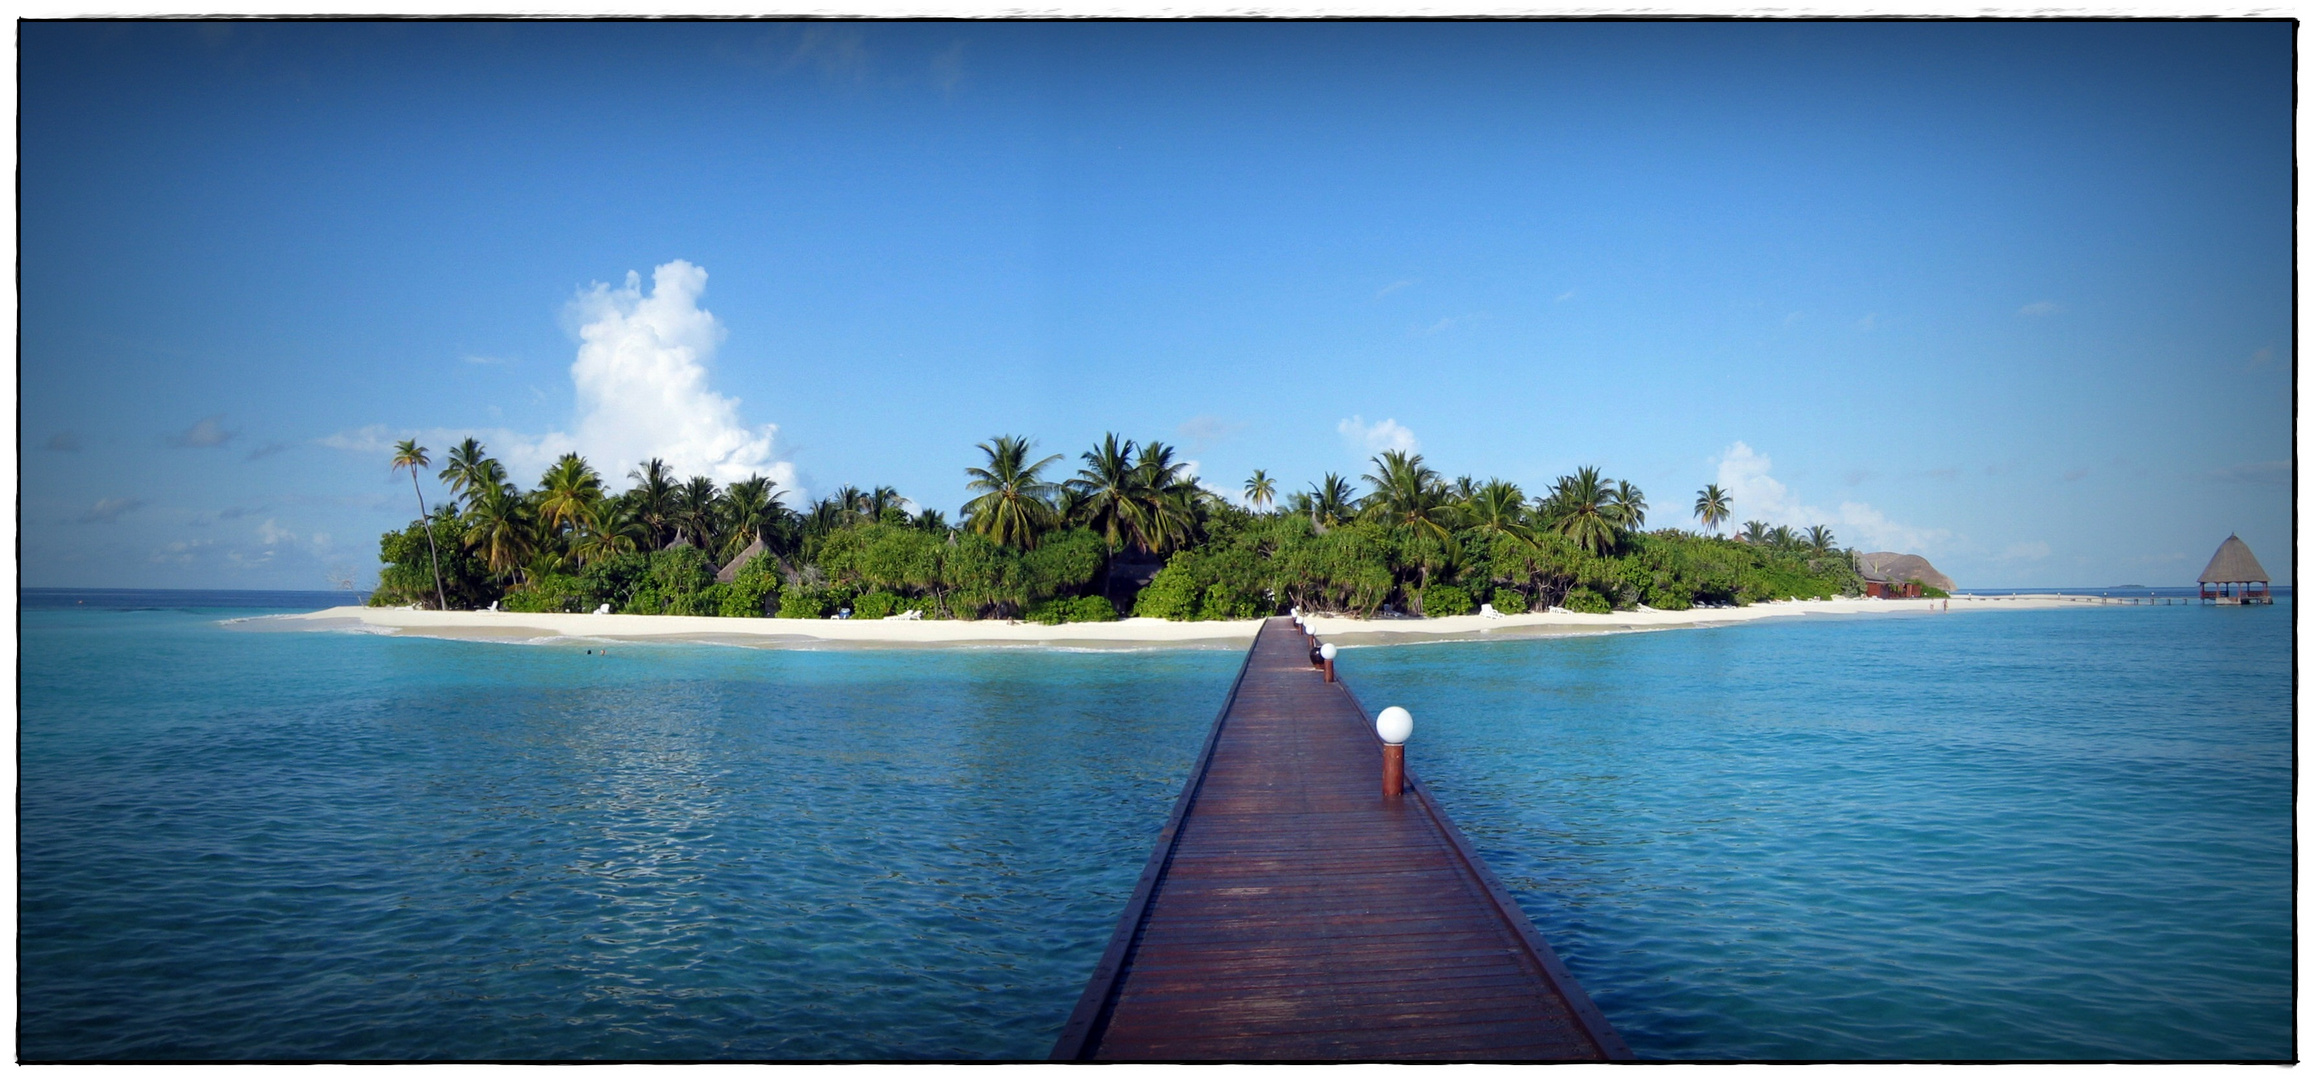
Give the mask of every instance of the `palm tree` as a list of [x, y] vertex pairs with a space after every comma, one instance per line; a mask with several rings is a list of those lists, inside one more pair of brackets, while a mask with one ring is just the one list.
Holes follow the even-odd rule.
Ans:
[[1143, 445], [1134, 472], [1135, 497], [1141, 509], [1135, 531], [1144, 550], [1160, 553], [1187, 544], [1196, 526], [1199, 489], [1193, 477], [1187, 475], [1187, 464], [1174, 462], [1174, 448], [1156, 440]]
[[1348, 481], [1337, 474], [1328, 472], [1306, 497], [1305, 508], [1314, 526], [1322, 531], [1350, 520], [1355, 514], [1356, 495], [1354, 489]]
[[1810, 527], [1806, 536], [1806, 543], [1813, 552], [1819, 555], [1828, 554], [1833, 548], [1836, 542], [1834, 535], [1827, 526], [1820, 524]]
[[493, 478], [489, 470], [497, 464], [488, 458], [481, 443], [469, 436], [450, 450], [443, 468], [437, 476], [451, 491], [454, 498], [464, 498], [470, 505], [477, 492], [493, 487], [503, 478], [503, 469], [499, 470], [500, 476]]
[[670, 528], [676, 507], [675, 496], [677, 485], [672, 472], [661, 459], [653, 457], [628, 473], [629, 478], [638, 482], [628, 494], [634, 501], [635, 513], [649, 529], [651, 546], [656, 549]]
[[1456, 517], [1455, 504], [1437, 472], [1424, 465], [1421, 455], [1391, 449], [1372, 458], [1376, 470], [1362, 477], [1375, 489], [1363, 502], [1362, 516], [1442, 541], [1449, 539]]
[[500, 489], [485, 492], [471, 510], [474, 522], [464, 537], [466, 545], [481, 550], [486, 564], [494, 574], [508, 575], [522, 567], [534, 550], [533, 531], [537, 517], [528, 500], [515, 493]]
[[583, 516], [581, 535], [571, 551], [582, 565], [621, 553], [638, 551], [652, 540], [650, 528], [637, 513], [634, 500], [622, 497], [597, 500]]
[[734, 555], [749, 543], [759, 541], [769, 545], [767, 533], [785, 514], [785, 508], [768, 479], [752, 473], [747, 479], [733, 483], [726, 491], [723, 503], [726, 555]]
[[1023, 437], [1004, 435], [976, 446], [988, 457], [985, 466], [967, 467], [968, 490], [981, 493], [962, 508], [967, 527], [999, 543], [1026, 549], [1034, 546], [1038, 533], [1051, 525], [1055, 512], [1051, 502], [1059, 486], [1040, 478], [1039, 473], [1062, 456], [1055, 453], [1032, 464], [1026, 461], [1030, 443]]
[[542, 525], [551, 533], [565, 525], [576, 527], [584, 518], [589, 508], [603, 497], [601, 477], [577, 453], [566, 453], [547, 470], [540, 483], [542, 497], [539, 508]]
[[1737, 539], [1750, 543], [1758, 544], [1767, 542], [1770, 534], [1769, 526], [1765, 522], [1756, 520], [1749, 520], [1744, 523], [1743, 528], [1738, 534]]
[[1614, 489], [1614, 503], [1622, 519], [1620, 524], [1627, 530], [1636, 531], [1644, 525], [1647, 506], [1643, 493], [1628, 480], [1618, 480]]
[[1462, 517], [1475, 529], [1486, 535], [1509, 535], [1532, 543], [1532, 535], [1526, 523], [1525, 496], [1516, 484], [1491, 477], [1487, 482], [1479, 486], [1461, 508]]
[[1113, 432], [1080, 457], [1086, 463], [1076, 476], [1061, 485], [1071, 496], [1071, 518], [1102, 536], [1111, 551], [1119, 550], [1128, 537], [1139, 535], [1142, 510], [1139, 500], [1138, 477], [1131, 460], [1136, 446], [1132, 440], [1122, 440]]
[[1596, 466], [1583, 466], [1572, 475], [1557, 477], [1552, 493], [1542, 500], [1541, 514], [1546, 528], [1563, 536], [1595, 555], [1602, 555], [1618, 543], [1625, 519], [1614, 490], [1607, 485]]
[[720, 494], [713, 479], [703, 476], [695, 476], [685, 485], [676, 489], [673, 519], [682, 537], [686, 537], [704, 552], [715, 551], [714, 534], [720, 515]]
[[1798, 538], [1788, 526], [1777, 525], [1766, 534], [1766, 540], [1771, 546], [1780, 550], [1788, 550], [1798, 545]]
[[1276, 482], [1263, 470], [1258, 468], [1245, 484], [1243, 491], [1249, 505], [1258, 512], [1265, 511], [1273, 505], [1276, 492]]
[[829, 500], [839, 506], [844, 523], [854, 523], [858, 521], [867, 502], [868, 493], [855, 486], [847, 485], [830, 494]]
[[439, 558], [429, 517], [418, 481], [418, 470], [430, 465], [425, 448], [417, 445], [414, 439], [407, 439], [396, 444], [390, 471], [409, 470], [421, 510], [420, 526], [427, 534], [439, 609], [446, 610], [447, 606], [439, 568]]
[[910, 527], [934, 534], [945, 534], [949, 527], [942, 511], [927, 507], [910, 520]]
[[1707, 530], [1716, 532], [1717, 528], [1728, 519], [1732, 502], [1728, 493], [1716, 484], [1710, 484], [1698, 492], [1693, 512]]

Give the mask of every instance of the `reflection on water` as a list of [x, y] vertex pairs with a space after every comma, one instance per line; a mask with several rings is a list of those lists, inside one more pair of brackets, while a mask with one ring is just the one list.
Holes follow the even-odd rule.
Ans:
[[[342, 634], [237, 634], [202, 611], [25, 611], [21, 735], [20, 1052], [28, 1058], [1038, 1058], [1050, 1045], [1098, 955], [1240, 658], [1233, 652], [787, 652], [691, 646], [510, 646]], [[1418, 718], [1410, 759], [1640, 1054], [1691, 1058], [2274, 1057], [2291, 1053], [2290, 600], [2271, 610], [2106, 607], [1880, 620], [1784, 621], [1716, 630], [1347, 650], [1341, 667], [1369, 705], [1407, 704]]]

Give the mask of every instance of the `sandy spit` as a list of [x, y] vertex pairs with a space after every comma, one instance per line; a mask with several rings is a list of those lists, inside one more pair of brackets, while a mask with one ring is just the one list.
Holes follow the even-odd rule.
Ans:
[[[559, 639], [603, 641], [680, 641], [777, 648], [1033, 647], [1085, 649], [1136, 649], [1170, 647], [1244, 647], [1253, 639], [1261, 621], [1183, 622], [1147, 619], [1045, 626], [1015, 621], [815, 620], [411, 610], [347, 606], [308, 613], [239, 620], [244, 629], [331, 630], [458, 639], [538, 642]], [[1597, 615], [1550, 612], [1490, 618], [1476, 615], [1440, 618], [1312, 618], [1309, 623], [1322, 638], [1346, 647], [1440, 641], [1627, 632], [1734, 624], [1765, 619], [1811, 616], [1924, 616], [2065, 606], [2080, 601], [2059, 596], [1957, 597], [1950, 600], [1848, 600], [1767, 602], [1739, 608], [1700, 608], [1677, 612], [1643, 610]]]

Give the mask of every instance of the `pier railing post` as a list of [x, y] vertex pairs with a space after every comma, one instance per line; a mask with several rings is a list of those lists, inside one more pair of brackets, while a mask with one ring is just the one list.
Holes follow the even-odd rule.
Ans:
[[1411, 714], [1402, 707], [1393, 706], [1383, 709], [1376, 719], [1376, 731], [1383, 743], [1382, 794], [1388, 799], [1402, 796], [1404, 781], [1404, 743], [1410, 736], [1412, 728]]
[[1323, 662], [1325, 681], [1331, 683], [1335, 681], [1334, 661], [1338, 651], [1336, 646], [1330, 642], [1320, 646], [1319, 654]]

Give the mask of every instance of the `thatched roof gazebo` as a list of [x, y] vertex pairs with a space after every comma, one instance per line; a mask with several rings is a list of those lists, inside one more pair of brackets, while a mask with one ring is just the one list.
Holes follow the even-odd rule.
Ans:
[[739, 554], [720, 569], [716, 575], [716, 579], [719, 583], [728, 584], [733, 583], [741, 569], [751, 560], [767, 549], [759, 536], [743, 549]]
[[2236, 534], [2222, 543], [2199, 578], [2201, 599], [2206, 602], [2227, 605], [2272, 603], [2269, 577], [2247, 545]]

